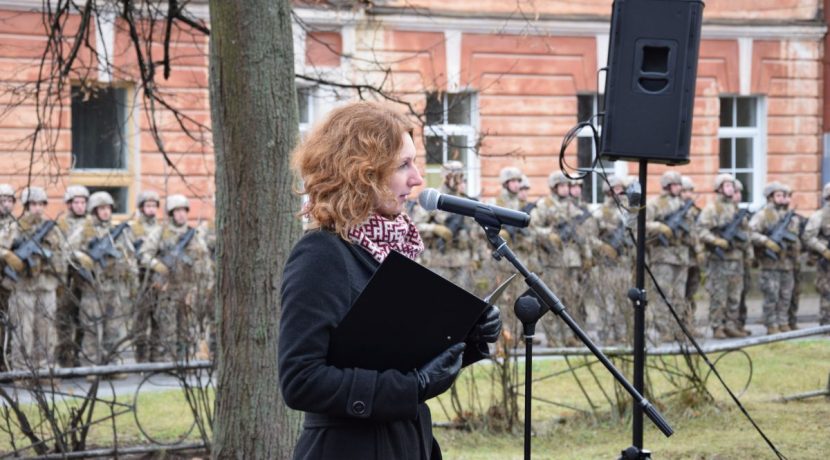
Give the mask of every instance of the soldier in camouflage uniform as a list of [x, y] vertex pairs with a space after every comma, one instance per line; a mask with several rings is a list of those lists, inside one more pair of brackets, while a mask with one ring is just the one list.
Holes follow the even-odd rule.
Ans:
[[[39, 245], [50, 252], [50, 257], [46, 258], [36, 254], [32, 256], [33, 264], [18, 272], [19, 280], [15, 283], [9, 301], [9, 312], [12, 336], [11, 350], [7, 355], [7, 363], [13, 369], [40, 368], [54, 364], [53, 348], [57, 341], [55, 326], [56, 302], [56, 290], [66, 277], [67, 258], [65, 240], [59, 229], [53, 227], [43, 238]], [[31, 239], [48, 221], [44, 215], [48, 199], [44, 189], [37, 187], [28, 187], [21, 192], [21, 201], [24, 207], [24, 214], [18, 221], [15, 238], [23, 242]], [[23, 263], [10, 252], [5, 261], [12, 266], [22, 267]], [[9, 263], [12, 258], [18, 259]]]
[[[139, 288], [134, 304], [135, 316], [133, 320], [133, 329], [132, 334], [135, 350], [135, 362], [146, 362], [148, 358], [148, 350], [152, 347], [151, 343], [156, 343], [155, 347], [157, 348], [159, 325], [153, 321], [155, 311], [157, 307], [159, 294], [158, 286], [151, 282], [151, 272], [143, 264], [139, 268]], [[157, 213], [160, 203], [160, 197], [155, 191], [145, 190], [138, 194], [137, 201], [137, 212], [134, 218], [130, 221], [131, 233], [134, 239], [133, 244], [137, 253], [151, 234], [161, 231], [161, 226], [157, 219]]]
[[791, 220], [787, 230], [796, 236], [794, 242], [777, 242], [770, 238], [770, 234], [786, 213], [785, 191], [781, 183], [773, 182], [764, 187], [764, 194], [767, 199], [767, 204], [753, 216], [750, 222], [753, 243], [760, 249], [758, 256], [761, 268], [760, 287], [764, 295], [763, 308], [763, 315], [768, 334], [789, 331], [787, 314], [793, 290], [792, 255], [800, 250], [800, 243], [797, 238], [798, 230], [797, 222]]
[[[79, 366], [79, 358], [84, 331], [81, 325], [80, 310], [82, 291], [81, 286], [83, 282], [78, 275], [74, 261], [70, 259], [67, 278], [58, 288], [58, 301], [56, 325], [58, 341], [55, 352], [58, 363], [63, 367]], [[71, 185], [66, 188], [64, 195], [64, 202], [66, 206], [66, 211], [55, 222], [66, 240], [87, 221], [87, 203], [90, 195], [88, 189], [81, 185]]]
[[[738, 320], [739, 330], [746, 335], [751, 335], [751, 332], [746, 328], [747, 312], [746, 298], [751, 286], [752, 279], [751, 274], [752, 264], [754, 260], [754, 250], [750, 248], [744, 253], [744, 268], [743, 283], [740, 295]], [[735, 190], [733, 194], [733, 201], [737, 207], [742, 203], [743, 186], [740, 180], [735, 179]]]
[[[115, 204], [109, 193], [101, 191], [92, 194], [89, 200], [90, 218], [76, 231], [70, 237], [69, 243], [73, 250], [73, 259], [92, 276], [82, 283], [81, 310], [81, 324], [84, 330], [82, 350], [83, 361], [92, 364], [106, 364], [114, 362], [126, 345], [132, 317], [132, 305], [131, 298], [137, 284], [137, 265], [129, 226], [120, 227], [120, 232], [114, 236], [115, 228], [110, 222]], [[118, 255], [104, 254], [99, 261], [89, 256], [94, 243], [108, 240]]]
[[[2, 272], [8, 262], [4, 261], [8, 259], [15, 263], [20, 261], [11, 251], [16, 228], [16, 221], [12, 214], [16, 200], [14, 189], [10, 184], [0, 184], [0, 357], [5, 356], [4, 349], [6, 341], [6, 332], [8, 316], [8, 304], [13, 284], [12, 280], [6, 280]], [[7, 370], [4, 359], [0, 359], [0, 372]], [[18, 264], [14, 269], [20, 272], [26, 267]]]
[[[587, 249], [583, 254], [579, 281], [579, 285], [583, 287], [583, 291], [591, 291], [594, 286], [601, 283], [592, 276], [593, 254], [599, 245], [597, 224], [593, 218], [593, 213], [583, 198], [583, 179], [572, 179], [568, 181], [570, 198], [581, 213], [574, 223], [576, 229], [581, 238], [586, 241]], [[586, 303], [587, 295], [581, 294], [578, 299], [580, 303], [571, 307], [575, 317], [580, 318], [580, 324], [587, 332], [588, 312]]]
[[[154, 320], [159, 326], [159, 348], [151, 349], [148, 357], [150, 361], [157, 361], [163, 357], [181, 359], [193, 355], [200, 342], [209, 343], [213, 340], [209, 335], [214, 328], [208, 322], [212, 315], [201, 307], [211, 304], [201, 298], [212, 289], [213, 269], [207, 245], [202, 234], [187, 225], [189, 202], [183, 195], [170, 195], [166, 202], [168, 221], [162, 228], [149, 236], [139, 250], [139, 262], [153, 272], [154, 282], [162, 287]], [[165, 257], [173, 255], [177, 246], [183, 246], [183, 256], [164, 262]]]
[[723, 238], [723, 230], [735, 220], [739, 210], [733, 199], [735, 178], [729, 174], [721, 174], [716, 177], [714, 184], [716, 199], [708, 204], [701, 213], [698, 224], [700, 239], [710, 251], [708, 255], [706, 287], [710, 297], [709, 322], [712, 329], [714, 338], [719, 339], [730, 337], [746, 337], [739, 322], [739, 303], [743, 280], [744, 258], [750, 250], [750, 230], [745, 218], [741, 220], [740, 229], [747, 238], [744, 243], [733, 237], [732, 241]]
[[[689, 330], [696, 337], [701, 337], [695, 326], [695, 320], [697, 309], [695, 298], [701, 283], [701, 269], [705, 263], [705, 249], [696, 230], [697, 221], [702, 210], [695, 203], [688, 212], [689, 218], [692, 224], [688, 242], [689, 244], [689, 262], [685, 292], [685, 297], [687, 308], [686, 324], [690, 326]], [[697, 195], [695, 192], [695, 185], [691, 178], [687, 176], [681, 176], [681, 199], [685, 202], [689, 200], [695, 201]]]
[[[577, 322], [584, 327], [586, 319], [578, 307], [581, 303], [582, 287], [578, 284], [583, 270], [583, 262], [590, 259], [590, 240], [577, 233], [574, 222], [584, 213], [574, 203], [570, 196], [569, 181], [562, 172], [552, 172], [547, 179], [552, 194], [540, 200], [531, 213], [531, 225], [536, 235], [537, 243], [543, 249], [539, 256], [545, 283], [554, 291]], [[545, 315], [541, 321], [549, 344], [576, 346], [580, 344], [564, 324], [552, 315]]]
[[635, 255], [634, 246], [630, 238], [626, 227], [628, 202], [623, 181], [614, 175], [608, 177], [607, 183], [603, 183], [604, 200], [601, 206], [593, 212], [593, 219], [596, 224], [598, 233], [596, 249], [593, 257], [595, 264], [592, 275], [596, 281], [592, 286], [599, 309], [599, 328], [598, 333], [600, 342], [605, 345], [611, 345], [629, 343], [633, 327], [633, 318], [630, 301], [627, 295], [628, 291], [635, 284], [632, 275]]
[[[688, 317], [688, 308], [685, 301], [685, 292], [689, 262], [689, 247], [694, 244], [689, 234], [678, 227], [675, 231], [665, 222], [683, 207], [684, 203], [680, 196], [682, 185], [681, 175], [675, 171], [666, 171], [660, 181], [663, 192], [660, 196], [649, 200], [646, 207], [647, 219], [646, 226], [649, 262], [652, 273], [680, 319]], [[655, 301], [658, 294], [656, 289], [650, 289], [652, 294], [649, 311], [649, 318], [659, 341], [676, 340], [683, 336], [667, 306]], [[685, 222], [690, 228], [692, 223], [687, 212]]]
[[[438, 210], [428, 211], [416, 205], [412, 212], [412, 217], [424, 241], [425, 250], [421, 257], [421, 263], [452, 282], [466, 289], [472, 289], [471, 274], [471, 266], [474, 262], [470, 232], [472, 226], [477, 225], [472, 219]], [[465, 169], [463, 163], [456, 161], [448, 161], [442, 165], [443, 183], [440, 192], [448, 195], [465, 197]]]
[[810, 216], [804, 231], [803, 240], [806, 247], [819, 257], [816, 272], [816, 289], [820, 295], [819, 326], [830, 325], [830, 182], [823, 186], [822, 195], [824, 205]]
[[[802, 277], [801, 274], [801, 251], [789, 253], [792, 259], [793, 275], [793, 291], [787, 313], [788, 323], [789, 330], [797, 330], [797, 315], [799, 307]], [[795, 212], [793, 218], [799, 230], [798, 235], [799, 239], [803, 238], [803, 233], [807, 223], [807, 218]], [[785, 194], [785, 204], [787, 209], [790, 209], [793, 191], [788, 185], [782, 184]], [[804, 246], [803, 239], [800, 244]]]

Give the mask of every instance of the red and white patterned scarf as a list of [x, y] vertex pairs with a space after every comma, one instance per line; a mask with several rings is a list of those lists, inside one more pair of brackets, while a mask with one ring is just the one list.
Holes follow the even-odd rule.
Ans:
[[351, 229], [348, 234], [352, 242], [364, 248], [371, 254], [373, 258], [382, 263], [392, 249], [414, 260], [424, 251], [424, 244], [416, 227], [406, 213], [401, 213], [397, 217], [390, 219], [374, 213], [362, 224]]

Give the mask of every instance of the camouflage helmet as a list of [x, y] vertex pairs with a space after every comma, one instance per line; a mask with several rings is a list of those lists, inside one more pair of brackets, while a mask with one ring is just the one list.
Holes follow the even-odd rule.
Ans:
[[776, 192], [780, 191], [785, 193], [785, 190], [782, 184], [776, 181], [774, 181], [769, 183], [764, 187], [763, 191], [763, 195], [768, 199]]
[[85, 186], [81, 185], [71, 185], [66, 188], [64, 195], [64, 202], [68, 202], [73, 200], [74, 198], [81, 197], [89, 200], [90, 195], [89, 190]]
[[13, 199], [15, 199], [15, 191], [13, 187], [9, 184], [0, 184], [0, 196], [8, 196], [12, 198]]
[[148, 201], [155, 201], [157, 204], [160, 203], [160, 198], [157, 192], [150, 190], [146, 190], [139, 193], [137, 197], [137, 207], [141, 208], [144, 203]]
[[569, 179], [568, 183], [570, 187], [571, 186], [583, 186], [583, 179], [579, 178], [580, 179]]
[[446, 177], [450, 175], [461, 175], [465, 174], [465, 170], [464, 165], [461, 161], [452, 160], [446, 162], [442, 164], [441, 171], [442, 176]]
[[734, 183], [735, 189], [738, 192], [743, 192], [744, 188], [743, 184], [742, 183], [739, 179], [735, 179]]
[[21, 193], [21, 201], [23, 205], [25, 205], [31, 202], [39, 202], [44, 203], [48, 202], [48, 198], [46, 193], [44, 189], [40, 187], [28, 187], [23, 189]]
[[167, 196], [166, 203], [166, 213], [171, 213], [174, 209], [185, 207], [189, 212], [189, 201], [184, 195], [178, 194]]
[[568, 184], [569, 181], [562, 171], [556, 171], [551, 173], [548, 177], [548, 186], [552, 189], [561, 184]]
[[625, 187], [626, 186], [623, 180], [619, 177], [615, 175], [608, 175], [607, 178], [607, 182], [605, 181], [602, 182], [602, 187], [603, 193], [609, 193], [614, 187], [619, 186]]
[[524, 175], [521, 176], [520, 189], [525, 190], [529, 190], [531, 187], [529, 179], [526, 175], [522, 174]]
[[667, 171], [661, 176], [660, 183], [661, 187], [665, 189], [666, 188], [673, 184], [677, 184], [682, 185], [682, 178], [679, 172], [673, 171]]
[[681, 179], [681, 187], [683, 191], [694, 191], [695, 189], [695, 185], [692, 179], [688, 176], [682, 176]]
[[730, 182], [735, 183], [735, 178], [731, 174], [725, 173], [717, 175], [713, 183], [714, 191], [718, 191], [725, 182]]
[[499, 176], [499, 180], [502, 185], [506, 183], [511, 180], [521, 180], [522, 173], [520, 169], [516, 167], [505, 167], [500, 170]]
[[782, 190], [787, 196], [791, 196], [793, 192], [792, 188], [789, 185], [785, 184], [782, 183], [781, 186], [782, 186]]
[[89, 209], [94, 212], [97, 207], [105, 205], [108, 205], [115, 209], [115, 205], [112, 196], [108, 193], [104, 191], [97, 191], [90, 196], [88, 204]]
[[824, 185], [822, 192], [822, 196], [824, 200], [830, 200], [830, 182], [828, 182], [828, 183]]

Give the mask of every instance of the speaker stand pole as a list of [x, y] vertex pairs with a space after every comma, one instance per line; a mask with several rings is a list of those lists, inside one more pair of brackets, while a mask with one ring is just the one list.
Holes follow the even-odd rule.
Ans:
[[[634, 310], [634, 347], [633, 384], [635, 389], [642, 395], [644, 390], [644, 373], [646, 356], [645, 351], [645, 311], [647, 304], [645, 285], [645, 272], [646, 206], [647, 187], [647, 160], [641, 159], [639, 163], [640, 202], [638, 207], [636, 253], [636, 287], [629, 291], [628, 295], [632, 302]], [[643, 408], [635, 402], [632, 406], [633, 445], [622, 452], [621, 460], [628, 460], [651, 459], [650, 451], [643, 449]]]

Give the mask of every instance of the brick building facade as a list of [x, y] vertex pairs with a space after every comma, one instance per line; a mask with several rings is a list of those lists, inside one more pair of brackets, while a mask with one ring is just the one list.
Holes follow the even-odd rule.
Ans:
[[[563, 0], [506, 2], [499, 0], [375, 0], [370, 8], [335, 9], [316, 5], [323, 2], [297, 2], [294, 46], [299, 90], [301, 133], [338, 103], [355, 97], [355, 91], [316, 84], [318, 80], [378, 87], [426, 113], [417, 144], [429, 181], [435, 184], [439, 164], [450, 157], [467, 164], [470, 193], [489, 196], [498, 192], [498, 169], [509, 164], [521, 167], [530, 177], [536, 197], [547, 193], [545, 178], [555, 168], [562, 137], [570, 127], [598, 110], [608, 49], [610, 0]], [[771, 179], [792, 185], [797, 209], [806, 211], [818, 208], [821, 184], [830, 178], [830, 168], [823, 166], [826, 110], [824, 80], [826, 27], [823, 0], [711, 0], [706, 3], [699, 61], [690, 164], [677, 168], [697, 181], [699, 191], [709, 194], [714, 176], [725, 171], [737, 174], [749, 189], [748, 200], [761, 202], [760, 189]], [[135, 103], [142, 96], [130, 93], [136, 75], [98, 75], [103, 86], [125, 87], [126, 113], [124, 159], [117, 168], [83, 168], [73, 161], [72, 121], [84, 110], [71, 111], [70, 95], [59, 115], [64, 122], [52, 158], [33, 158], [18, 140], [37, 125], [31, 102], [0, 114], [0, 180], [23, 184], [31, 161], [35, 184], [51, 186], [56, 211], [64, 185], [78, 183], [122, 188], [128, 207], [138, 189], [147, 188], [193, 196], [196, 216], [212, 217], [213, 167], [209, 132], [202, 143], [184, 134], [171, 115], [158, 115], [164, 144], [185, 182], [163, 161], [142, 111]], [[0, 1], [0, 80], [4, 85], [36, 79], [37, 67], [32, 64], [43, 50], [43, 28], [39, 13], [26, 13], [42, 2]], [[209, 126], [206, 37], [180, 29], [174, 44], [171, 80], [158, 79], [160, 87], [194, 120]], [[132, 59], [124, 50], [127, 36], [116, 20], [110, 32], [94, 35], [112, 41], [113, 59]], [[568, 151], [569, 164], [587, 165], [594, 154], [589, 137], [580, 137]], [[637, 168], [624, 162], [602, 164], [606, 169], [634, 175]], [[193, 16], [207, 19], [207, 5], [194, 1], [189, 7]], [[648, 190], [654, 193], [662, 166], [652, 165]], [[585, 189], [596, 200], [597, 190]]]

